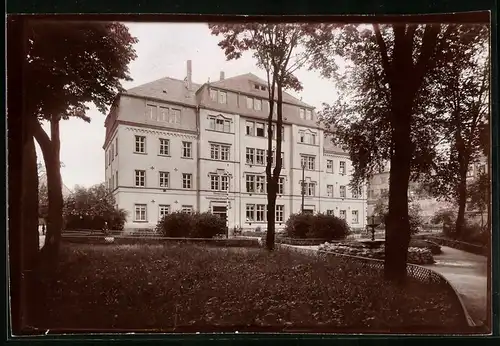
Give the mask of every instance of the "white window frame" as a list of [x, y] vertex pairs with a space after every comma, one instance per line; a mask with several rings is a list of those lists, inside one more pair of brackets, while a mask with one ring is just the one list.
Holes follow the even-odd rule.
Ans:
[[339, 213], [339, 218], [345, 220], [346, 220], [346, 210], [340, 210]]
[[145, 154], [146, 152], [146, 136], [139, 135], [135, 135], [134, 149], [134, 153]]
[[220, 175], [216, 174], [209, 174], [210, 180], [210, 190], [215, 191], [220, 191], [221, 189], [220, 179]]
[[136, 168], [134, 175], [135, 188], [136, 187], [145, 187], [146, 185], [146, 170], [137, 170]]
[[209, 92], [210, 99], [214, 102], [218, 102], [218, 90], [211, 88]]
[[[147, 204], [134, 204], [134, 221], [137, 222], [147, 222]], [[139, 219], [138, 217], [139, 214]]]
[[339, 188], [339, 194], [340, 198], [346, 198], [347, 196], [347, 190], [345, 185], [340, 185]]
[[192, 174], [190, 173], [182, 173], [182, 188], [185, 189], [192, 189]]
[[169, 172], [163, 171], [159, 171], [159, 186], [163, 188], [169, 188], [170, 184], [170, 176]]
[[332, 185], [327, 185], [327, 196], [331, 198], [335, 197], [334, 196], [334, 186]]
[[301, 119], [305, 120], [305, 110], [304, 108], [300, 108], [299, 111], [299, 115]]
[[245, 218], [246, 216], [246, 222], [250, 223], [255, 221], [255, 204], [246, 204], [246, 213]]
[[346, 161], [340, 161], [339, 164], [339, 174], [342, 175], [346, 175]]
[[189, 214], [192, 214], [194, 209], [192, 205], [182, 205], [181, 210], [181, 212]]
[[278, 180], [278, 194], [279, 194], [283, 195], [285, 190], [285, 178], [283, 177], [279, 177]]
[[262, 204], [257, 204], [255, 210], [255, 218], [256, 222], [265, 222], [267, 218], [266, 217], [266, 205]]
[[358, 224], [359, 222], [359, 211], [357, 210], [352, 210], [351, 215], [352, 215], [351, 218], [351, 223], [354, 224]]
[[255, 136], [256, 128], [255, 122], [247, 120], [245, 124], [245, 134], [249, 136]]
[[170, 156], [170, 140], [165, 138], [159, 138], [159, 151], [158, 155], [161, 156]]
[[301, 155], [301, 168], [304, 161], [306, 164], [305, 170], [314, 171], [316, 166], [315, 164], [316, 160], [316, 157], [312, 155], [307, 155], [303, 154], [305, 155]]
[[275, 221], [280, 223], [284, 222], [284, 205], [276, 205], [275, 216]]
[[246, 174], [245, 185], [245, 189], [247, 193], [255, 193], [256, 191], [256, 175], [254, 174]]
[[334, 165], [333, 160], [327, 159], [326, 165], [326, 169], [327, 173], [333, 173], [333, 167]]
[[255, 164], [255, 148], [246, 147], [246, 164], [253, 165]]
[[163, 219], [163, 217], [169, 214], [170, 214], [170, 205], [160, 204], [158, 210], [159, 214], [158, 215], [158, 219], [159, 221]]
[[[255, 136], [258, 137], [265, 138], [266, 136], [266, 124], [262, 122], [256, 122], [255, 125]], [[262, 135], [260, 135], [258, 134], [259, 130], [262, 130]]]
[[253, 102], [254, 110], [259, 111], [263, 110], [262, 109], [262, 100], [257, 98], [255, 98]]
[[219, 89], [218, 94], [218, 103], [223, 104], [227, 104], [227, 92], [223, 91], [220, 91]]
[[193, 154], [192, 150], [193, 146], [192, 147], [192, 142], [188, 141], [182, 141], [182, 158], [193, 158]]
[[305, 190], [305, 195], [309, 197], [314, 197], [316, 194], [315, 195], [316, 189], [315, 190], [316, 183], [314, 182], [306, 182], [305, 184], [306, 192]]

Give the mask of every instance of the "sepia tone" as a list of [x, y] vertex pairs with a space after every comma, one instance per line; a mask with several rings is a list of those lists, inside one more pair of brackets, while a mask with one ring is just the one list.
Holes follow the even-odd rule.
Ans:
[[12, 335], [108, 332], [201, 333], [205, 332], [486, 334], [491, 331], [491, 189], [489, 25], [448, 21], [440, 23], [135, 23], [124, 21], [70, 21], [12, 17], [8, 25], [9, 211], [9, 250]]

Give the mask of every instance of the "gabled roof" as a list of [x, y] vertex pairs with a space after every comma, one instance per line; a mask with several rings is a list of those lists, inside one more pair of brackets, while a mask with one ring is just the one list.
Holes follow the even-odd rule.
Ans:
[[334, 152], [339, 154], [348, 155], [348, 153], [346, 152], [341, 148], [335, 145], [334, 144], [332, 141], [332, 136], [328, 135], [324, 137], [324, 149], [325, 151]]
[[[266, 81], [251, 73], [240, 75], [209, 83], [209, 86], [243, 93], [258, 96], [264, 98], [268, 98], [269, 96], [268, 91], [266, 90], [255, 89], [254, 84], [259, 84], [267, 87], [267, 81]], [[286, 92], [283, 92], [283, 98], [284, 102], [305, 107], [312, 108], [314, 107], [305, 103], [291, 95]]]
[[195, 92], [199, 89], [200, 85], [192, 82], [192, 90], [188, 90], [186, 81], [165, 77], [127, 90], [124, 94], [141, 97], [158, 99], [163, 101], [177, 103], [181, 103], [192, 106], [196, 106]]

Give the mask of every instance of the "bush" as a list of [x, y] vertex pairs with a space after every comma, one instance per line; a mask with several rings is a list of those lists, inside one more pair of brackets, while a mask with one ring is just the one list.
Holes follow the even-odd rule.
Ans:
[[309, 214], [292, 214], [286, 223], [284, 232], [287, 237], [303, 239], [306, 238], [315, 238], [329, 240], [345, 239], [349, 232], [349, 228], [346, 221], [332, 215], [320, 214], [313, 215]]
[[196, 213], [190, 214], [182, 212], [174, 212], [167, 215], [159, 221], [156, 227], [156, 232], [166, 237], [206, 238], [212, 238], [217, 235], [221, 235], [226, 234], [226, 224], [224, 220], [217, 216], [207, 212], [203, 213]]
[[102, 215], [85, 215], [73, 214], [65, 215], [65, 230], [86, 230], [90, 229], [95, 230], [101, 229], [104, 227], [104, 223], [107, 222], [109, 230], [123, 230], [124, 225], [126, 220], [127, 212], [122, 209], [116, 209], [109, 213]]

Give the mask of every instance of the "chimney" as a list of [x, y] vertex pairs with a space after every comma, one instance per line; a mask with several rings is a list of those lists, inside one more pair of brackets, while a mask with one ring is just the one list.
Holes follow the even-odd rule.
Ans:
[[220, 74], [220, 79], [221, 81], [225, 79], [225, 75], [224, 71], [221, 71]]
[[187, 88], [188, 90], [192, 90], [192, 62], [191, 60], [187, 60]]

